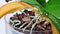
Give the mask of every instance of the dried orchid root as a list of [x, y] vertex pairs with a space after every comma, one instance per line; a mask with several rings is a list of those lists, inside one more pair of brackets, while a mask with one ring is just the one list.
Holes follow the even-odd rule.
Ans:
[[31, 34], [32, 34], [32, 31], [37, 24], [41, 22], [38, 20], [40, 17], [38, 15], [36, 19], [35, 17], [36, 21], [32, 26], [30, 33]]
[[33, 20], [37, 19], [38, 16], [37, 16], [33, 18], [31, 22], [30, 20], [30, 23], [26, 26], [25, 26], [23, 30], [24, 32], [26, 28], [31, 25]]
[[[18, 29], [18, 30], [22, 29], [23, 33], [25, 30], [30, 30], [30, 34], [34, 33], [32, 32], [34, 31], [46, 31], [44, 30], [50, 31], [51, 29], [51, 24], [46, 21], [45, 17], [43, 17], [40, 15], [33, 12], [32, 11], [31, 9], [26, 9], [22, 10], [13, 15], [14, 16], [10, 18], [10, 25], [14, 26], [13, 27]], [[48, 32], [43, 32], [44, 33], [50, 33]], [[33, 13], [33, 14], [32, 15], [32, 13]], [[41, 32], [41, 33], [42, 33], [42, 32]]]
[[33, 23], [31, 22], [35, 19], [32, 19], [32, 20], [28, 25], [24, 27], [23, 31], [26, 31], [24, 30]]
[[19, 27], [19, 29], [20, 29], [29, 22], [25, 22], [24, 24]]
[[36, 19], [36, 21], [32, 26], [30, 33], [31, 34], [32, 34], [32, 31], [33, 29], [36, 25], [38, 21]]

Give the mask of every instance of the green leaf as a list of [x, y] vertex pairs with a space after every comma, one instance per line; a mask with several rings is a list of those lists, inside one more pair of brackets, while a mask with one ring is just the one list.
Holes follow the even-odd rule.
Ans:
[[46, 4], [46, 1], [44, 0], [37, 0], [38, 4], [39, 2], [44, 8]]
[[59, 20], [60, 16], [59, 13], [60, 15], [60, 0], [48, 0], [50, 1], [46, 4], [46, 8], [45, 6], [47, 12], [50, 13], [48, 17], [52, 20], [54, 25], [58, 31], [59, 33], [60, 34], [60, 18]]
[[46, 11], [60, 18], [60, 14], [59, 16], [60, 12], [60, 0], [49, 0], [49, 1], [46, 5]]
[[38, 9], [38, 13], [39, 12], [41, 16], [45, 16], [45, 14], [43, 8], [39, 5], [31, 5]]
[[22, 0], [20, 1], [25, 2], [31, 4], [37, 4], [39, 3], [35, 0]]
[[51, 14], [49, 14], [48, 18], [50, 18], [50, 19], [53, 23], [59, 33], [60, 34], [60, 20], [57, 18], [55, 18], [57, 17]]
[[[43, 8], [43, 4], [45, 3], [45, 0], [43, 1], [41, 0], [38, 2], [38, 0], [27, 0], [29, 1], [25, 0], [22, 0], [22, 2], [25, 2], [38, 9], [40, 11], [38, 12], [42, 14], [42, 16], [45, 16]], [[41, 1], [41, 3], [39, 2]], [[43, 2], [43, 3], [42, 4], [42, 2]]]

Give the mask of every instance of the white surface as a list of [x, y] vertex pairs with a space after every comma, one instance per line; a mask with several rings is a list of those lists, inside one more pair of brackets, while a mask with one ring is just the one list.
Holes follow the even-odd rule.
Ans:
[[[0, 19], [0, 34], [6, 34], [6, 30], [5, 27], [6, 29], [5, 24], [4, 17]], [[0, 7], [6, 3], [4, 0], [0, 0]]]
[[5, 29], [5, 22], [3, 17], [1, 20], [0, 18], [0, 34], [6, 34]]

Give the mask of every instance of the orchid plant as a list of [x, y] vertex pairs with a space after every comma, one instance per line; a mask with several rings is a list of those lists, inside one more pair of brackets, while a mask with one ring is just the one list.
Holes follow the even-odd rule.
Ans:
[[[46, 0], [27, 0], [29, 1], [25, 0], [20, 0], [23, 2], [25, 2], [38, 9], [42, 16], [50, 18], [50, 19], [56, 28], [59, 33], [60, 34], [60, 0], [49, 0], [47, 3]], [[36, 24], [36, 23], [32, 25], [31, 32], [33, 28]], [[24, 31], [28, 25], [22, 30]], [[6, 0], [6, 2], [10, 1], [11, 0]], [[23, 25], [19, 28], [23, 27], [24, 23]], [[47, 14], [47, 15], [46, 16], [46, 14]], [[26, 24], [26, 23], [25, 22], [25, 24]]]

